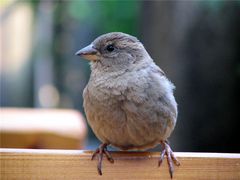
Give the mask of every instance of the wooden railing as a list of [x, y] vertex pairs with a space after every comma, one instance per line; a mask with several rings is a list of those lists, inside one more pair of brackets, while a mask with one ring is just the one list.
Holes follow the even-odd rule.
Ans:
[[76, 149], [83, 148], [85, 139], [87, 135], [87, 127], [86, 122], [84, 118], [81, 113], [75, 110], [67, 109], [45, 109], [23, 108], [0, 108], [0, 148], [22, 148], [45, 149]]
[[[123, 179], [170, 179], [170, 178], [166, 161], [165, 159], [161, 167], [156, 166], [158, 163], [159, 153], [155, 152], [111, 152], [115, 161], [113, 165], [104, 159], [103, 166], [103, 175], [99, 176], [96, 168], [97, 160], [90, 161], [91, 157], [92, 151], [71, 150], [44, 150], [22, 149], [4, 149], [4, 148], [0, 150], [0, 158], [1, 164], [0, 169], [1, 175], [0, 179], [19, 179], [23, 180], [28, 179], [67, 179], [65, 180], [74, 179]], [[216, 153], [175, 153], [181, 163], [181, 167], [176, 167], [175, 170], [173, 179], [218, 179], [240, 179], [240, 154]]]

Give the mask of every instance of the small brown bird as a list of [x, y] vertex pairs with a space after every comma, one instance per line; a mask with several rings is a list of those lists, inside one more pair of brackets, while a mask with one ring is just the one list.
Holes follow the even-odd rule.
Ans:
[[175, 126], [177, 118], [177, 104], [173, 95], [174, 86], [167, 78], [162, 70], [155, 64], [150, 56], [145, 49], [142, 43], [136, 38], [127, 34], [119, 32], [113, 32], [101, 36], [96, 39], [88, 46], [78, 51], [76, 54], [90, 61], [91, 67], [91, 74], [90, 79], [83, 92], [84, 106], [88, 122], [95, 134], [102, 143], [93, 154], [92, 159], [98, 154], [98, 174], [103, 175], [101, 170], [103, 154], [105, 154], [108, 160], [112, 163], [115, 161], [107, 150], [107, 146], [111, 145], [124, 150], [143, 150], [155, 147], [156, 145], [161, 144], [163, 148], [158, 164], [160, 166], [166, 154], [171, 179], [173, 175], [173, 161], [177, 166], [181, 165], [175, 157], [167, 141]]

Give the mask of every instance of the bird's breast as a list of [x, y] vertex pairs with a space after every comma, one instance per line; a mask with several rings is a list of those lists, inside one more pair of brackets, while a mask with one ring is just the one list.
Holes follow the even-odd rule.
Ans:
[[[158, 93], [159, 84], [151, 84], [151, 77], [139, 74], [137, 78], [132, 76], [128, 77], [121, 76], [116, 79], [99, 78], [89, 82], [85, 89], [83, 94], [84, 100], [84, 107], [89, 124], [97, 137], [103, 142], [111, 144], [122, 149], [139, 149], [148, 148], [154, 146], [162, 139], [166, 139], [170, 134], [175, 126], [176, 116], [166, 102], [162, 102], [163, 98], [157, 97], [161, 94]], [[166, 98], [168, 102], [171, 99], [166, 94]], [[163, 92], [160, 89], [159, 92]]]

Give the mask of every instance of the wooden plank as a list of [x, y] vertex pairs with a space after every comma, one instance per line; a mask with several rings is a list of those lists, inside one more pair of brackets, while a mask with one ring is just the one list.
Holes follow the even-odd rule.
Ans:
[[[72, 150], [54, 150], [10, 149], [0, 149], [1, 171], [1, 179], [63, 179], [142, 179], [170, 179], [168, 172], [167, 164], [165, 160], [160, 168], [157, 165], [159, 153], [155, 152], [152, 153], [148, 152], [113, 152], [112, 154], [115, 160], [115, 164], [111, 164], [104, 158], [103, 167], [103, 176], [98, 176], [96, 168], [97, 160], [90, 161], [92, 151]], [[240, 154], [210, 153], [175, 153], [181, 163], [181, 166], [175, 168], [174, 179], [240, 179]]]
[[45, 109], [23, 108], [0, 108], [0, 136], [1, 140], [0, 147], [3, 148], [29, 148], [52, 149], [78, 149], [84, 147], [84, 143], [87, 133], [87, 126], [83, 116], [78, 111], [67, 109]]

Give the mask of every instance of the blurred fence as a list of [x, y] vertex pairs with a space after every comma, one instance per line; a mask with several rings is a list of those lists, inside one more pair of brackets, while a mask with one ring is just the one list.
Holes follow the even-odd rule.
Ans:
[[[239, 1], [208, 1], [86, 1], [4, 1], [0, 3], [1, 7], [1, 89], [0, 104], [4, 107], [29, 107], [60, 108], [73, 108], [82, 111], [82, 92], [88, 80], [90, 70], [87, 62], [74, 56], [75, 51], [88, 44], [96, 37], [101, 34], [112, 31], [122, 31], [137, 36], [143, 43], [155, 61], [166, 73], [169, 78], [177, 87], [175, 93], [179, 108], [179, 116], [177, 125], [171, 141], [177, 151], [203, 151], [240, 152], [240, 145], [237, 138], [239, 121], [238, 112], [238, 102], [240, 71], [240, 17], [239, 19], [240, 5]], [[93, 136], [90, 132], [90, 143], [95, 142]]]

